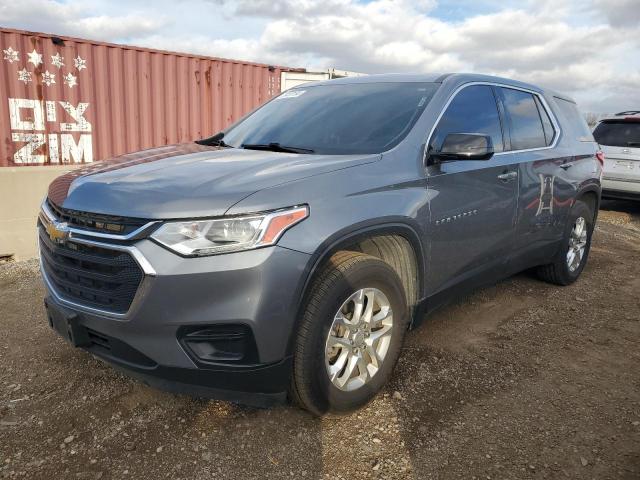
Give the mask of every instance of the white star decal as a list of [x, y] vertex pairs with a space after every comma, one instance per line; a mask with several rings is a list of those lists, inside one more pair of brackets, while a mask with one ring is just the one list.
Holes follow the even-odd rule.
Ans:
[[64, 57], [61, 57], [59, 53], [55, 53], [57, 54], [55, 56], [51, 56], [51, 63], [58, 68], [61, 68], [63, 65], [64, 67], [63, 59], [64, 61]]
[[55, 74], [50, 73], [48, 70], [46, 72], [42, 74], [42, 78], [43, 82], [46, 86], [49, 86], [56, 83], [55, 80]]
[[80, 71], [86, 68], [86, 60], [81, 58], [78, 54], [78, 57], [74, 59], [74, 64], [76, 69]]
[[26, 84], [32, 81], [31, 74], [26, 68], [24, 68], [20, 71], [18, 71], [18, 80], [23, 82]]
[[71, 88], [78, 84], [76, 80], [78, 78], [71, 73], [69, 73], [63, 77], [64, 79], [64, 84], [68, 85]]
[[18, 56], [19, 52], [12, 49], [12, 47], [7, 48], [9, 49], [3, 50], [4, 56], [4, 60], [6, 60], [10, 63], [16, 62], [20, 59], [19, 58]]
[[34, 49], [33, 51], [27, 54], [28, 58], [28, 62], [32, 63], [33, 65], [37, 67], [38, 65], [42, 63], [42, 54], [40, 54]]

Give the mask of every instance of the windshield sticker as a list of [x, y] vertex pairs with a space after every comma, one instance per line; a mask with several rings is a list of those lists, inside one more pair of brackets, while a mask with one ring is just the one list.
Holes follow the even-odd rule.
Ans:
[[304, 94], [307, 90], [303, 90], [293, 89], [294, 90], [290, 90], [286, 91], [282, 94], [275, 99], [278, 99], [295, 98], [300, 96]]
[[423, 96], [420, 100], [418, 104], [418, 107], [422, 107], [425, 103], [427, 98], [426, 96]]

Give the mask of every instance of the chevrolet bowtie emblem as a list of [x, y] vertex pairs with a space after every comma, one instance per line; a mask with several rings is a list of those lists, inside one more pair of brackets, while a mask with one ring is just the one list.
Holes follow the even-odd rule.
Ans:
[[58, 243], [63, 243], [69, 238], [70, 234], [69, 227], [66, 222], [51, 222], [46, 227], [46, 231], [49, 237], [53, 242]]

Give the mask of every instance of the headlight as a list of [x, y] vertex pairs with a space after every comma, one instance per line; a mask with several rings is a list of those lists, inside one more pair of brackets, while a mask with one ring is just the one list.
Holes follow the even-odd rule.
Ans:
[[309, 213], [308, 207], [302, 206], [258, 215], [202, 220], [193, 220], [165, 223], [150, 236], [164, 246], [182, 255], [189, 256], [202, 256], [246, 250], [275, 244], [283, 233], [289, 228], [306, 218]]

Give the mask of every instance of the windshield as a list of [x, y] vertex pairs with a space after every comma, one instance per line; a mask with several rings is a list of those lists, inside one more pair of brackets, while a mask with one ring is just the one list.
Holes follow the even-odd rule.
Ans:
[[640, 147], [640, 122], [636, 121], [602, 121], [596, 128], [593, 133], [596, 140], [599, 144], [607, 146], [628, 147]]
[[397, 145], [408, 133], [440, 85], [435, 83], [398, 83], [332, 84], [294, 88], [285, 92], [253, 113], [247, 118], [229, 129], [224, 136], [224, 141], [227, 145], [237, 147], [276, 144], [280, 147], [299, 149], [301, 153], [346, 154], [381, 153]]

